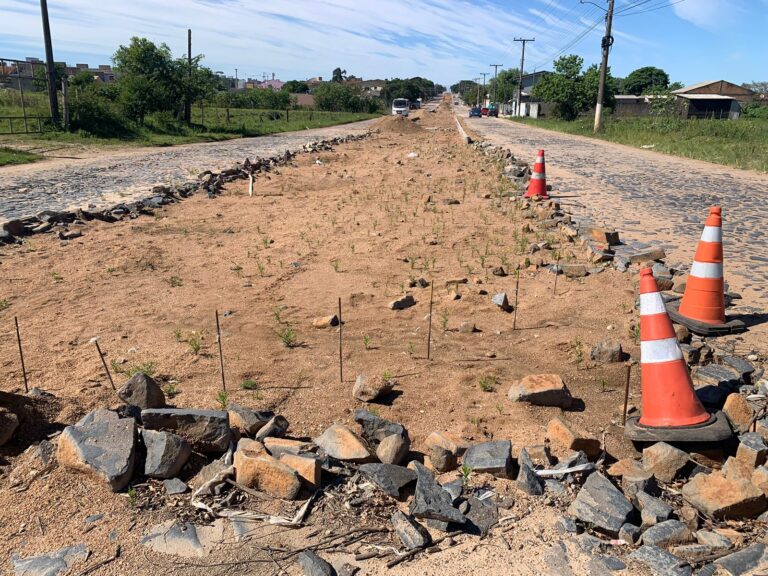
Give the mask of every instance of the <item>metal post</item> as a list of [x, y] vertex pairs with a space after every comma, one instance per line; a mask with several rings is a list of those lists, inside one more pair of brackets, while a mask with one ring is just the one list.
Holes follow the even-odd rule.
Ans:
[[628, 405], [629, 390], [630, 384], [631, 368], [631, 364], [627, 364], [626, 377], [625, 390], [624, 403], [622, 425], [624, 426], [626, 425], [626, 421]]
[[187, 37], [188, 49], [187, 61], [188, 67], [188, 83], [185, 100], [185, 122], [189, 125], [191, 122], [191, 112], [192, 108], [191, 95], [192, 73], [192, 58], [191, 54], [192, 46], [192, 33], [191, 29], [188, 29], [188, 39]]
[[221, 335], [218, 312], [216, 309], [215, 315], [217, 334], [217, 338], [219, 351], [220, 361], [220, 370], [222, 386], [223, 391], [226, 391], [226, 387], [224, 369], [223, 353], [222, 348]]
[[58, 107], [56, 82], [55, 81], [55, 68], [52, 45], [47, 4], [47, 0], [40, 0], [43, 29], [46, 57], [47, 78], [49, 101], [52, 122], [57, 126], [60, 122], [60, 117]]
[[97, 339], [93, 339], [98, 353], [113, 390], [117, 390], [116, 389], [114, 382], [110, 372], [105, 360], [103, 352], [101, 350]]
[[343, 382], [343, 364], [342, 347], [343, 329], [342, 312], [341, 299], [339, 296], [338, 301], [338, 310], [339, 332], [339, 366], [340, 382], [344, 383]]
[[62, 78], [62, 92], [63, 106], [64, 128], [68, 131], [70, 126], [69, 108], [68, 93], [67, 80]]
[[609, 50], [614, 41], [611, 35], [612, 22], [614, 7], [614, 0], [609, 0], [608, 9], [606, 16], [606, 31], [601, 43], [602, 49], [602, 57], [596, 106], [594, 125], [594, 134], [603, 130], [603, 116], [602, 112], [608, 63]]
[[19, 325], [17, 317], [14, 317], [15, 326], [16, 330], [17, 340], [19, 351], [24, 385], [26, 394], [29, 390], [28, 386], [28, 382], [23, 353], [22, 345], [20, 335]]
[[427, 354], [427, 359], [430, 360], [431, 358], [431, 340], [432, 324], [433, 302], [434, 282], [433, 278], [431, 285], [430, 296], [429, 319], [428, 333]]
[[520, 38], [514, 38], [514, 42], [522, 42], [522, 47], [520, 69], [517, 102], [517, 106], [516, 115], [520, 117], [522, 93], [522, 80], [524, 72], [524, 66], [525, 46], [527, 42], [531, 42], [535, 41], [535, 38], [528, 39]]
[[519, 269], [514, 272], [516, 272], [516, 276], [515, 299], [514, 309], [513, 326], [513, 331], [516, 330], [516, 320], [518, 305], [519, 286], [520, 276], [520, 271]]

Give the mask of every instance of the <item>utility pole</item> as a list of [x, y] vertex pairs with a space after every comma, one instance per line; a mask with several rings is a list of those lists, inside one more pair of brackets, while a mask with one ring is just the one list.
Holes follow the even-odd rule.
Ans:
[[60, 118], [57, 97], [57, 84], [55, 80], [55, 68], [52, 45], [47, 5], [47, 0], [40, 0], [46, 58], [46, 65], [48, 92], [52, 124], [59, 126]]
[[191, 99], [192, 77], [192, 57], [191, 53], [192, 49], [192, 33], [191, 29], [188, 29], [188, 52], [187, 56], [188, 70], [188, 84], [186, 93], [184, 114], [186, 123], [191, 124], [191, 114], [192, 104]]
[[483, 78], [483, 104], [485, 100], [485, 99], [486, 91], [485, 93], [486, 80], [486, 76], [490, 74], [491, 73], [485, 72], [483, 72], [479, 74], [481, 74]]
[[594, 127], [594, 133], [599, 133], [603, 128], [603, 116], [602, 112], [607, 71], [609, 51], [614, 39], [611, 35], [612, 21], [614, 9], [614, 0], [608, 0], [608, 10], [606, 14], [606, 25], [605, 34], [601, 41], [602, 53], [598, 92], [595, 114]]
[[498, 68], [503, 66], [503, 64], [490, 64], [489, 66], [494, 68], [494, 82], [493, 101], [497, 103], [497, 107], [498, 109], [497, 94], [497, 88], [498, 90], [497, 81], [497, 74]]
[[235, 77], [236, 81], [235, 85], [235, 89], [237, 89], [239, 88], [238, 69], [239, 68], [235, 68]]
[[515, 42], [522, 42], [522, 48], [520, 69], [517, 102], [517, 116], [521, 116], [522, 83], [524, 68], [525, 46], [527, 42], [531, 42], [535, 41], [535, 38], [528, 39], [522, 38], [514, 38]]
[[479, 107], [480, 90], [480, 86], [478, 82], [481, 79], [478, 77], [473, 79], [477, 86], [476, 106]]

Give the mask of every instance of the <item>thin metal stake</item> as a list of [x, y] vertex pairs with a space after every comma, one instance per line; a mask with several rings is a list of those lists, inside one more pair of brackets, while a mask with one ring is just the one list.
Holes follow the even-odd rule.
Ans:
[[222, 346], [222, 341], [220, 327], [218, 311], [219, 310], [215, 310], [215, 314], [218, 344], [220, 360], [220, 369], [222, 385], [223, 390], [226, 391], [226, 387], [224, 370], [224, 366]]
[[343, 360], [342, 351], [343, 329], [342, 312], [341, 299], [339, 296], [338, 301], [338, 310], [339, 332], [339, 366], [340, 382], [344, 383], [343, 382]]
[[104, 355], [99, 346], [98, 340], [94, 339], [95, 346], [99, 355], [103, 366], [113, 389], [113, 390], [117, 391], [112, 377], [108, 367], [105, 360]]
[[556, 295], [557, 282], [560, 271], [559, 265], [560, 259], [560, 255], [558, 251], [558, 254], [555, 271], [555, 278], [553, 291], [553, 295]]
[[434, 282], [433, 278], [431, 285], [430, 296], [429, 319], [428, 335], [427, 350], [427, 359], [430, 360], [431, 358], [431, 343], [432, 321], [433, 302]]
[[624, 399], [623, 418], [622, 425], [625, 426], [626, 424], [627, 411], [628, 407], [628, 402], [630, 382], [631, 368], [631, 364], [628, 363], [626, 373], [625, 394]]
[[516, 279], [515, 302], [514, 306], [513, 327], [513, 332], [516, 328], [516, 320], [518, 305], [519, 284], [520, 278], [520, 271], [519, 268], [516, 272]]
[[20, 358], [22, 371], [25, 390], [27, 394], [29, 390], [28, 386], [28, 382], [23, 353], [18, 320], [17, 317], [14, 316], [15, 325]]

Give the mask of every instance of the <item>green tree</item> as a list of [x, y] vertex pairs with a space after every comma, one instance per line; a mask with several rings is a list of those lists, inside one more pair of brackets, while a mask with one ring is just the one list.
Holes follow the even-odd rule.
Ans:
[[482, 90], [479, 84], [472, 80], [462, 80], [450, 86], [451, 92], [459, 95], [466, 105], [474, 106], [477, 100], [478, 89]]
[[94, 83], [94, 78], [93, 73], [87, 70], [84, 70], [69, 78], [69, 85], [75, 87], [80, 88], [84, 88]]
[[329, 111], [359, 111], [363, 109], [363, 103], [358, 90], [351, 86], [347, 86], [336, 82], [322, 84], [314, 92], [315, 106], [318, 110]]
[[344, 81], [346, 77], [347, 72], [338, 67], [333, 70], [332, 75], [331, 81], [336, 83], [340, 83]]
[[180, 81], [180, 72], [179, 67], [172, 57], [169, 47], [164, 44], [157, 45], [145, 38], [132, 37], [129, 46], [121, 45], [112, 57], [118, 75], [119, 103], [126, 116], [142, 123], [148, 114], [159, 111], [175, 110], [183, 101], [184, 87]]
[[671, 83], [670, 82], [668, 89], [671, 91], [678, 90], [684, 88], [684, 84], [682, 82], [676, 81]]
[[507, 103], [514, 99], [517, 92], [517, 87], [519, 83], [519, 69], [513, 68], [500, 70], [496, 77], [490, 80], [488, 88], [488, 92], [495, 101], [501, 103]]
[[[45, 65], [39, 65], [34, 67], [33, 80], [33, 85], [36, 91], [47, 91], [47, 73]], [[61, 87], [62, 79], [68, 78], [67, 77], [65, 64], [61, 63], [54, 63], [54, 81], [58, 91]]]
[[290, 80], [283, 85], [282, 90], [291, 93], [309, 93], [309, 88], [307, 82], [298, 80]]
[[666, 90], [669, 86], [669, 76], [664, 70], [651, 66], [647, 66], [635, 70], [628, 75], [624, 81], [623, 87], [627, 94], [641, 95], [653, 90]]

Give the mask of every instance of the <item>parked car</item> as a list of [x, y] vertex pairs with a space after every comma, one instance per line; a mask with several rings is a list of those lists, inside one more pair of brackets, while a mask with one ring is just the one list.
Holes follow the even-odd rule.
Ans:
[[498, 108], [497, 108], [495, 103], [491, 103], [489, 106], [488, 111], [488, 116], [491, 117], [497, 117], [498, 119]]
[[404, 98], [395, 98], [392, 103], [392, 115], [409, 116], [409, 101]]
[[483, 107], [481, 110], [481, 115], [484, 116], [488, 116], [489, 109], [487, 107]]
[[481, 109], [478, 107], [472, 107], [469, 112], [469, 117], [481, 117]]

